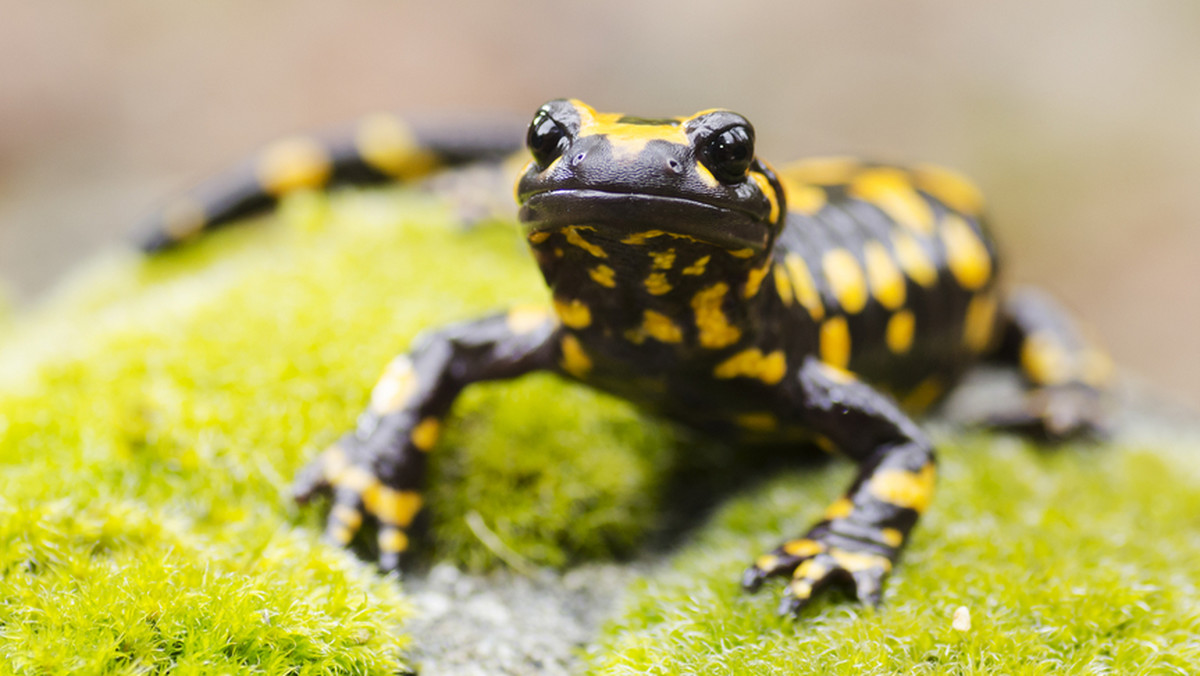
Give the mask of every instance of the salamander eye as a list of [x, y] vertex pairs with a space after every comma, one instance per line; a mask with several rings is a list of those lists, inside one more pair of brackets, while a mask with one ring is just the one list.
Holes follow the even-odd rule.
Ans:
[[543, 169], [560, 156], [568, 144], [568, 139], [565, 131], [546, 111], [539, 111], [533, 119], [528, 129], [526, 143], [536, 164]]
[[701, 159], [717, 179], [724, 183], [735, 183], [744, 179], [754, 158], [754, 139], [752, 130], [742, 124], [728, 128], [712, 136], [701, 149]]

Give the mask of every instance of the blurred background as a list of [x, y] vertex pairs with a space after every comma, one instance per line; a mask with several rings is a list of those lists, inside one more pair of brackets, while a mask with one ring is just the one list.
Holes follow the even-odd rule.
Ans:
[[1121, 365], [1195, 405], [1200, 405], [1200, 5], [1192, 0], [1057, 0], [960, 3], [945, 1], [754, 2], [616, 0], [608, 3], [358, 0], [334, 3], [318, 0], [206, 0], [202, 3], [114, 0], [103, 3], [0, 1], [0, 281], [27, 304], [88, 253], [118, 243], [140, 216], [162, 199], [284, 133], [332, 125], [372, 111], [501, 110], [529, 113], [549, 97], [577, 96], [602, 109], [651, 116], [687, 114], [707, 107], [732, 107], [756, 122], [761, 155], [776, 163], [807, 155], [846, 152], [895, 161], [935, 161], [964, 171], [984, 186], [1013, 280], [1047, 286], [1097, 329]]

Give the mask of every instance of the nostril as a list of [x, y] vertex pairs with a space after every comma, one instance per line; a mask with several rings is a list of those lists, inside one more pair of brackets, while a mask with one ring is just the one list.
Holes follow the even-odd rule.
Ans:
[[586, 154], [585, 152], [581, 152], [574, 156], [572, 163], [573, 165], [577, 165], [581, 163], [585, 158]]
[[670, 159], [667, 163], [670, 170], [674, 172], [680, 172], [680, 163], [674, 159]]

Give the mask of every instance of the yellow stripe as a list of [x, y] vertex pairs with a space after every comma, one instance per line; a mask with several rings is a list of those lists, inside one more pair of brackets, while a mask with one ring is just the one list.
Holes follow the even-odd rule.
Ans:
[[879, 241], [870, 241], [864, 247], [864, 256], [866, 264], [866, 271], [872, 294], [884, 307], [890, 310], [898, 309], [904, 304], [906, 297], [906, 285], [907, 281], [885, 247]]
[[834, 316], [825, 321], [821, 326], [819, 340], [821, 360], [827, 363], [845, 369], [849, 364], [851, 353], [851, 338], [846, 318], [842, 316]]
[[928, 255], [917, 239], [907, 232], [898, 232], [892, 237], [896, 255], [901, 267], [909, 277], [922, 286], [927, 288], [932, 286], [937, 282], [938, 274]]
[[890, 318], [886, 327], [886, 342], [890, 351], [895, 354], [905, 354], [911, 349], [915, 331], [915, 315], [909, 310], [905, 309], [897, 312]]
[[911, 509], [920, 513], [927, 509], [932, 499], [936, 472], [935, 466], [931, 463], [926, 465], [918, 472], [892, 469], [879, 471], [870, 479], [869, 490], [874, 496], [890, 504]]
[[945, 168], [932, 165], [918, 165], [913, 172], [917, 186], [950, 208], [967, 215], [978, 215], [983, 211], [985, 204], [982, 192], [974, 183], [959, 173]]
[[807, 309], [811, 317], [815, 320], [821, 320], [825, 314], [825, 309], [822, 303], [813, 278], [804, 260], [798, 253], [788, 253], [784, 262], [791, 278], [797, 301]]
[[592, 280], [601, 285], [610, 288], [615, 288], [615, 273], [614, 269], [606, 265], [602, 264], [588, 270], [589, 275]]
[[996, 333], [996, 322], [997, 302], [993, 294], [984, 292], [976, 295], [969, 302], [965, 315], [963, 333], [963, 342], [971, 350], [978, 353], [984, 352], [990, 345]]
[[563, 337], [560, 344], [562, 356], [561, 365], [566, 372], [578, 378], [584, 378], [592, 368], [592, 362], [575, 336], [568, 334]]
[[441, 426], [440, 421], [436, 418], [431, 416], [425, 418], [417, 425], [413, 429], [410, 437], [413, 444], [418, 450], [427, 452], [433, 448], [439, 438]]
[[600, 247], [584, 239], [579, 233], [579, 229], [594, 229], [589, 226], [566, 226], [564, 230], [567, 242], [584, 250], [596, 257], [601, 258], [607, 258], [607, 253]]
[[896, 222], [924, 234], [932, 234], [934, 225], [934, 215], [932, 209], [922, 196], [917, 193], [904, 171], [888, 167], [867, 169], [855, 177], [849, 189], [849, 194], [872, 204], [883, 211]]
[[842, 309], [849, 314], [856, 314], [864, 308], [867, 300], [867, 291], [862, 269], [857, 259], [847, 250], [839, 248], [826, 252], [822, 258], [822, 265], [825, 278]]
[[983, 287], [990, 278], [992, 265], [990, 254], [978, 235], [964, 219], [954, 214], [947, 214], [942, 223], [941, 236], [946, 249], [947, 265], [959, 284], [968, 291], [974, 291]]
[[724, 283], [718, 283], [696, 293], [691, 302], [699, 335], [699, 342], [704, 348], [716, 349], [728, 346], [736, 342], [741, 336], [740, 329], [731, 325], [722, 308], [729, 286]]
[[786, 360], [782, 351], [777, 350], [765, 355], [759, 348], [752, 348], [735, 354], [716, 366], [713, 373], [715, 378], [724, 379], [729, 379], [737, 377], [746, 377], [758, 379], [769, 385], [777, 384], [785, 377], [787, 368]]
[[556, 313], [563, 324], [571, 328], [580, 329], [585, 328], [591, 324], [592, 318], [589, 307], [577, 298], [567, 301], [557, 298], [553, 298], [553, 305]]

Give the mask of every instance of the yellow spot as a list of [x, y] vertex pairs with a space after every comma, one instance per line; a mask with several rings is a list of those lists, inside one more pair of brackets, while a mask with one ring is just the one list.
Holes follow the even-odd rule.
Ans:
[[752, 171], [749, 176], [754, 180], [762, 194], [766, 197], [769, 203], [770, 207], [768, 218], [768, 223], [774, 223], [778, 222], [780, 212], [778, 196], [775, 189], [771, 184], [768, 178], [762, 172]]
[[556, 258], [561, 258], [564, 256], [564, 252], [562, 248], [558, 248], [556, 247], [553, 252]]
[[644, 310], [643, 315], [643, 322], [640, 328], [642, 333], [664, 343], [679, 343], [682, 339], [682, 331], [668, 316], [652, 310]]
[[892, 563], [887, 557], [876, 554], [853, 552], [837, 548], [830, 548], [829, 554], [842, 568], [852, 573], [875, 569], [881, 569], [886, 572], [892, 570]]
[[529, 234], [527, 238], [529, 242], [536, 244], [540, 244], [549, 238], [551, 233], [547, 231], [540, 231]]
[[356, 531], [361, 526], [363, 517], [360, 511], [348, 505], [342, 504], [335, 504], [331, 510], [331, 515], [344, 526], [352, 531]]
[[738, 377], [746, 377], [755, 378], [769, 385], [774, 385], [781, 381], [786, 374], [786, 360], [781, 350], [774, 351], [766, 355], [758, 348], [752, 348], [740, 352], [730, 357], [716, 366], [713, 373], [716, 378], [727, 379]]
[[740, 330], [730, 324], [722, 308], [725, 297], [729, 290], [728, 284], [718, 283], [696, 293], [691, 302], [697, 327], [699, 331], [698, 339], [702, 347], [713, 349], [726, 347], [736, 342], [741, 336]]
[[830, 567], [826, 564], [816, 559], [809, 559], [804, 561], [794, 570], [793, 575], [795, 579], [802, 580], [818, 580], [824, 578], [830, 571]]
[[181, 241], [195, 235], [201, 231], [207, 220], [206, 212], [203, 204], [194, 198], [182, 197], [170, 202], [162, 213], [161, 217], [163, 230], [175, 241]]
[[259, 182], [265, 192], [277, 196], [290, 191], [307, 188], [317, 188], [323, 186], [330, 176], [332, 169], [331, 159], [324, 147], [314, 140], [306, 137], [295, 137], [278, 141], [267, 148], [260, 157], [256, 171]]
[[739, 258], [745, 259], [753, 256], [755, 252], [753, 248], [742, 248], [744, 249], [730, 250], [728, 251], [729, 255]]
[[362, 493], [363, 503], [369, 512], [375, 515], [383, 526], [397, 526], [404, 527], [409, 525], [421, 507], [423, 502], [421, 495], [414, 491], [399, 491], [377, 483]]
[[365, 118], [358, 126], [355, 138], [355, 146], [359, 155], [366, 164], [392, 177], [402, 179], [412, 178], [428, 171], [435, 163], [434, 155], [420, 147], [410, 127], [400, 119], [388, 114], [377, 114]]
[[804, 260], [799, 254], [789, 253], [784, 260], [792, 282], [796, 299], [807, 309], [811, 317], [815, 320], [824, 318], [825, 310], [811, 274]]
[[849, 189], [849, 194], [874, 205], [883, 211], [896, 222], [924, 234], [932, 234], [934, 225], [934, 214], [929, 204], [914, 188], [903, 170], [887, 167], [867, 169], [855, 177]]
[[705, 271], [707, 265], [711, 258], [709, 254], [698, 259], [691, 265], [685, 268], [681, 271], [683, 275], [696, 276], [702, 275]]
[[387, 553], [399, 553], [407, 550], [409, 545], [409, 540], [406, 534], [399, 528], [381, 528], [378, 535], [378, 543], [381, 551]]
[[806, 599], [810, 597], [812, 593], [812, 584], [805, 580], [795, 580], [788, 585], [788, 590], [791, 595], [798, 599]]
[[1071, 376], [1071, 366], [1068, 353], [1054, 335], [1046, 332], [1035, 332], [1027, 337], [1022, 345], [1020, 358], [1023, 371], [1032, 382], [1039, 385], [1052, 385], [1066, 382]]
[[840, 497], [828, 506], [823, 515], [824, 520], [832, 520], [844, 518], [852, 513], [854, 508], [853, 502], [848, 497]]
[[886, 248], [879, 241], [870, 241], [864, 247], [864, 254], [867, 276], [873, 295], [881, 305], [890, 310], [894, 310], [903, 306], [906, 298], [906, 287], [907, 281], [899, 269]]
[[844, 311], [850, 314], [858, 313], [864, 308], [867, 298], [867, 290], [862, 270], [856, 258], [847, 250], [838, 248], [826, 252], [822, 259], [823, 270], [827, 282]]
[[372, 390], [370, 405], [371, 411], [379, 415], [384, 415], [399, 410], [405, 406], [417, 388], [417, 380], [410, 358], [406, 355], [400, 355], [389, 362], [379, 380]]
[[338, 473], [331, 481], [337, 488], [349, 490], [360, 494], [371, 489], [378, 484], [378, 479], [365, 469], [355, 466], [347, 466], [344, 470]]
[[648, 292], [653, 295], [663, 295], [669, 292], [673, 288], [666, 278], [666, 273], [659, 272], [649, 274], [644, 281], [644, 285]]
[[933, 165], [918, 165], [913, 172], [917, 186], [953, 210], [969, 215], [978, 215], [984, 210], [984, 199], [982, 193], [974, 183], [957, 172]]
[[554, 297], [553, 303], [554, 309], [560, 320], [566, 326], [575, 329], [585, 328], [591, 324], [592, 319], [589, 306], [577, 299], [566, 301]]
[[909, 277], [922, 286], [927, 288], [932, 286], [937, 282], [938, 274], [923, 246], [910, 234], [906, 232], [896, 232], [893, 238], [893, 243], [897, 259], [901, 267]]
[[669, 234], [661, 230], [651, 230], [632, 234], [622, 239], [622, 243], [634, 245], [643, 245], [649, 239]]
[[982, 293], [974, 296], [969, 303], [965, 313], [963, 335], [963, 343], [971, 350], [978, 353], [985, 351], [991, 343], [996, 333], [996, 321], [997, 301], [991, 293]]
[[760, 570], [765, 571], [773, 570], [778, 564], [778, 557], [770, 554], [766, 554], [759, 557], [755, 560], [755, 567]]
[[762, 266], [753, 269], [749, 272], [743, 293], [744, 298], [751, 298], [757, 294], [761, 287], [762, 281], [770, 270], [770, 262], [768, 259]]
[[411, 435], [411, 439], [414, 446], [421, 451], [428, 451], [432, 449], [436, 443], [440, 435], [441, 424], [437, 418], [431, 416], [425, 418], [413, 428]]
[[619, 113], [598, 113], [582, 102], [573, 102], [580, 114], [580, 127], [578, 135], [582, 137], [601, 134], [607, 137], [616, 156], [621, 157], [632, 157], [638, 155], [651, 140], [661, 140], [680, 145], [688, 145], [689, 141], [683, 124], [677, 122], [670, 124], [632, 124], [619, 121], [625, 116]]
[[801, 557], [810, 557], [822, 552], [826, 549], [824, 545], [813, 540], [804, 538], [787, 542], [782, 548], [784, 552], [792, 556]]
[[943, 221], [941, 235], [946, 248], [947, 266], [963, 288], [970, 291], [978, 290], [986, 284], [991, 274], [991, 258], [985, 245], [965, 219], [953, 214], [947, 214]]
[[548, 320], [549, 314], [547, 308], [541, 305], [528, 304], [515, 306], [509, 310], [506, 316], [506, 327], [515, 334], [525, 334], [544, 324]]
[[889, 546], [894, 547], [899, 547], [903, 542], [904, 538], [902, 532], [894, 528], [884, 528], [880, 531], [880, 535], [883, 542]]
[[713, 175], [702, 163], [697, 162], [694, 166], [693, 170], [695, 173], [708, 188], [718, 188], [720, 185], [719, 181]]
[[589, 275], [593, 281], [603, 286], [610, 288], [614, 288], [616, 284], [615, 281], [615, 271], [609, 266], [602, 264], [588, 270]]
[[561, 365], [567, 373], [578, 378], [584, 378], [590, 371], [592, 367], [592, 362], [575, 336], [567, 334], [563, 337], [560, 345], [562, 354]]
[[781, 175], [794, 182], [823, 185], [835, 185], [848, 183], [851, 179], [861, 168], [861, 162], [857, 158], [840, 156], [812, 158], [791, 163], [782, 169]]
[[660, 270], [670, 270], [674, 264], [676, 257], [676, 252], [673, 248], [660, 252], [649, 252], [652, 259], [652, 268]]
[[[607, 253], [600, 247], [584, 239], [579, 233], [581, 226], [567, 226], [564, 230], [567, 242], [584, 250], [590, 254], [598, 258], [607, 258]], [[583, 227], [591, 229], [588, 225]]]
[[789, 176], [781, 176], [781, 181], [784, 187], [789, 211], [794, 211], [811, 216], [817, 214], [827, 202], [827, 193], [819, 187], [791, 180]]
[[941, 397], [945, 389], [941, 379], [936, 376], [931, 376], [923, 380], [903, 397], [901, 403], [904, 408], [913, 412], [920, 412], [925, 410]]
[[778, 420], [773, 414], [766, 412], [753, 412], [740, 414], [735, 417], [735, 423], [740, 427], [747, 430], [762, 432], [766, 432], [774, 430], [778, 428]]
[[821, 360], [828, 364], [843, 368], [848, 366], [851, 354], [851, 338], [845, 317], [839, 316], [834, 316], [824, 322], [821, 326], [819, 336], [819, 345]]
[[915, 317], [912, 311], [905, 309], [894, 313], [889, 320], [886, 327], [886, 343], [890, 351], [895, 354], [905, 354], [910, 350], [913, 342], [915, 330]]
[[777, 292], [785, 307], [790, 307], [794, 301], [792, 286], [785, 265], [775, 265], [773, 274]]
[[935, 466], [931, 463], [926, 465], [918, 472], [895, 469], [886, 469], [878, 472], [870, 479], [869, 488], [872, 495], [886, 502], [899, 507], [911, 509], [919, 513], [925, 512], [932, 499], [936, 472]]

